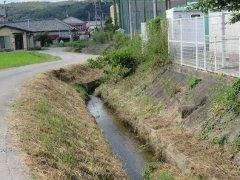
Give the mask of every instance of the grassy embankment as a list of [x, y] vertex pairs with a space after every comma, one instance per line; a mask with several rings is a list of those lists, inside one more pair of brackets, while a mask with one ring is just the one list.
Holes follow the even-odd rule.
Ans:
[[141, 44], [138, 38], [131, 41], [119, 36], [119, 38], [115, 45], [117, 50], [111, 51], [100, 57], [95, 61], [89, 61], [89, 66], [93, 68], [99, 68], [104, 70], [104, 74], [102, 78], [103, 84], [97, 89], [97, 93], [120, 115], [125, 123], [131, 125], [140, 138], [144, 139], [148, 145], [154, 149], [156, 153], [157, 160], [151, 163], [146, 167], [145, 174], [145, 179], [160, 179], [164, 177], [171, 179], [175, 177], [188, 179], [211, 178], [220, 178], [239, 177], [240, 173], [239, 168], [239, 143], [240, 135], [239, 126], [240, 102], [239, 100], [240, 84], [238, 79], [233, 85], [233, 79], [227, 77], [197, 72], [188, 68], [183, 68], [180, 70], [172, 64], [168, 52], [167, 38], [165, 26], [159, 18], [149, 23], [149, 41], [145, 43], [145, 48], [141, 51]]
[[77, 84], [86, 83], [99, 78], [100, 72], [81, 66], [75, 66], [67, 70], [61, 69], [57, 71], [50, 72], [39, 75], [29, 82], [23, 90], [20, 98], [15, 105], [14, 121], [15, 131], [20, 139], [20, 147], [27, 153], [26, 162], [30, 168], [34, 178], [41, 179], [126, 179], [126, 175], [122, 169], [121, 164], [117, 158], [112, 154], [110, 149], [95, 121], [86, 108], [83, 89], [75, 88]]
[[41, 53], [35, 52], [28, 52], [23, 51], [19, 52], [1, 52], [0, 55], [0, 69], [8, 68], [13, 67], [17, 67], [25, 65], [40, 63], [51, 61], [53, 61], [57, 59], [57, 57]]

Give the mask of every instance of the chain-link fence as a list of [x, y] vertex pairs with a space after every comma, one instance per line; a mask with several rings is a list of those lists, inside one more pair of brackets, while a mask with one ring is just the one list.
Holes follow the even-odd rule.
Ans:
[[169, 47], [173, 58], [176, 63], [183, 65], [190, 66], [195, 68], [229, 75], [239, 77], [240, 75], [240, 36], [239, 31], [240, 27], [240, 23], [234, 24], [230, 23], [230, 13], [210, 13], [209, 16], [205, 17], [184, 18], [178, 19], [169, 19]]

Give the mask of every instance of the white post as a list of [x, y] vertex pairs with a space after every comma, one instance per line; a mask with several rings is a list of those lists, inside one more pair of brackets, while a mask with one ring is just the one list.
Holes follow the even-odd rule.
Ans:
[[222, 66], [223, 68], [226, 64], [225, 65], [226, 61], [226, 39], [225, 37], [226, 33], [226, 29], [225, 29], [226, 27], [225, 12], [222, 12], [222, 24], [221, 28], [222, 26], [221, 30], [222, 34], [221, 32], [222, 40]]
[[131, 0], [128, 0], [129, 4], [129, 21], [130, 35], [131, 39], [133, 39], [133, 31], [132, 18], [132, 11], [131, 4]]
[[203, 28], [204, 36], [203, 34], [204, 40], [203, 38], [204, 44], [204, 48], [203, 46], [204, 50], [203, 48], [204, 58], [204, 70], [207, 70], [206, 63], [206, 55], [207, 51], [206, 46], [206, 28], [205, 21], [205, 17], [203, 17]]
[[240, 36], [239, 39], [239, 45], [238, 43], [239, 49], [239, 78], [240, 76]]
[[196, 55], [196, 69], [200, 68], [199, 67], [199, 63], [198, 52], [198, 21], [197, 23], [198, 18], [196, 16], [195, 21], [195, 38], [196, 52], [195, 51]]
[[180, 52], [181, 56], [181, 60], [180, 61], [181, 65], [183, 65], [183, 30], [182, 23], [182, 19], [180, 19], [180, 48], [181, 54]]
[[147, 41], [148, 41], [147, 32], [147, 27], [146, 22], [142, 22], [141, 25], [141, 31], [142, 45], [142, 54], [144, 51], [144, 47]]
[[217, 71], [217, 50], [216, 39], [216, 35], [214, 38], [214, 70]]

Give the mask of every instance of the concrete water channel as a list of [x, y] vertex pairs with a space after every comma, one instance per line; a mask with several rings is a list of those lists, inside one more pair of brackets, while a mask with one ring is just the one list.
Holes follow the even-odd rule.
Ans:
[[149, 151], [143, 150], [140, 148], [142, 144], [139, 140], [134, 134], [129, 131], [129, 129], [124, 126], [112, 112], [104, 103], [100, 98], [91, 95], [88, 104], [88, 108], [91, 113], [95, 118], [99, 126], [102, 130], [105, 137], [109, 143], [111, 147], [113, 152], [117, 155], [122, 162], [124, 168], [130, 179], [135, 180], [139, 180], [143, 179], [143, 173], [145, 165], [150, 162], [153, 156]]

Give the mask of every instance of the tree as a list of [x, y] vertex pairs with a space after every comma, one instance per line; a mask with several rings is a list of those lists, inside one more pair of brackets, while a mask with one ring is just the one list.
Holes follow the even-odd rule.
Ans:
[[196, 8], [200, 9], [205, 12], [207, 12], [209, 10], [214, 11], [218, 11], [225, 10], [229, 11], [233, 13], [232, 16], [232, 20], [231, 18], [232, 23], [234, 23], [240, 21], [240, 14], [239, 9], [240, 11], [240, 5], [239, 0], [200, 0], [198, 4], [197, 2]]

